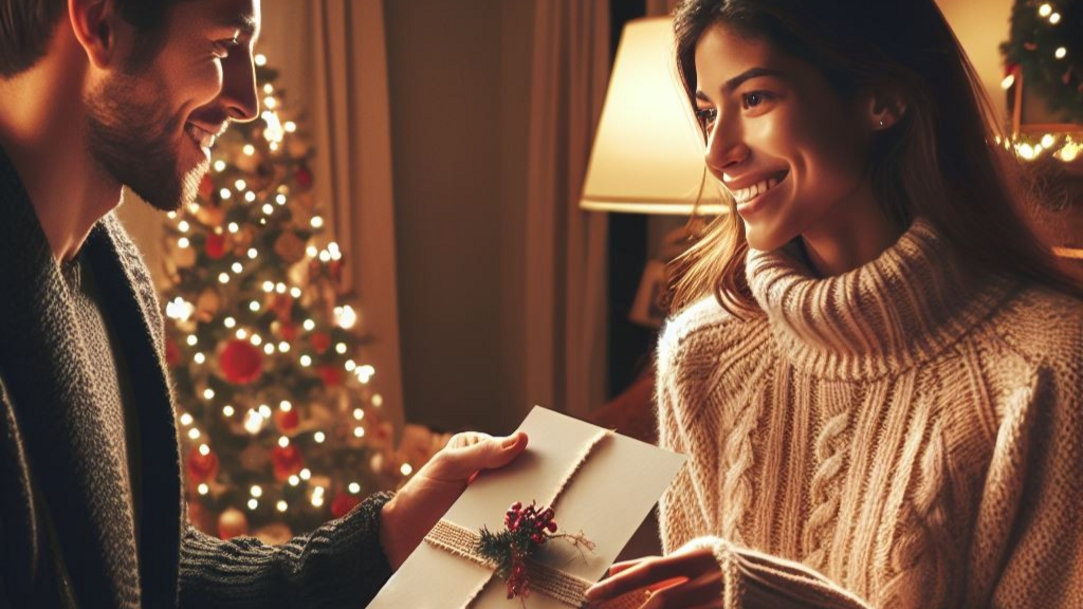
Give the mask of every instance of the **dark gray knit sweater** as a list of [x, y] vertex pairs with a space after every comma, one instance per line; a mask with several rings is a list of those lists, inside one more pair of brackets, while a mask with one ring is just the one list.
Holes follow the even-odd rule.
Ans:
[[[184, 517], [178, 437], [164, 358], [162, 320], [150, 278], [139, 254], [112, 213], [96, 225], [80, 253], [80, 263], [92, 271], [98, 306], [108, 333], [79, 322], [86, 309], [66, 286], [24, 188], [4, 152], [0, 154], [0, 377], [0, 607], [363, 607], [391, 574], [378, 540], [379, 510], [389, 496], [375, 495], [348, 515], [281, 546], [268, 546], [248, 537], [223, 541], [203, 535], [188, 525]], [[124, 450], [125, 418], [137, 427], [138, 447], [129, 464]], [[124, 417], [115, 409], [118, 399], [135, 411]], [[136, 498], [129, 480], [138, 480]]]

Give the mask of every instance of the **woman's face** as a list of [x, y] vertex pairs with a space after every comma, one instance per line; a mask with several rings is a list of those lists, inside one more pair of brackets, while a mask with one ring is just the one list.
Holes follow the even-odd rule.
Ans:
[[734, 195], [737, 211], [744, 223], [749, 246], [759, 250], [775, 250], [798, 236], [817, 232], [839, 237], [848, 225], [847, 218], [867, 215], [853, 211], [875, 202], [863, 171], [872, 133], [869, 104], [841, 98], [813, 65], [779, 50], [763, 38], [745, 38], [727, 26], [718, 25], [707, 30], [695, 47], [697, 115], [707, 137], [706, 162], [710, 171]]

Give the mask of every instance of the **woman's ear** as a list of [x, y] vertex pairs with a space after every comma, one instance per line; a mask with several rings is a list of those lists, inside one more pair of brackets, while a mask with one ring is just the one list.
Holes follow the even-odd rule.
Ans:
[[117, 16], [113, 0], [68, 0], [68, 14], [75, 37], [83, 48], [91, 64], [98, 68], [105, 68], [116, 61], [117, 49]]
[[897, 87], [883, 86], [869, 91], [865, 101], [865, 118], [873, 131], [881, 131], [889, 129], [905, 117], [907, 110], [907, 103], [901, 91]]

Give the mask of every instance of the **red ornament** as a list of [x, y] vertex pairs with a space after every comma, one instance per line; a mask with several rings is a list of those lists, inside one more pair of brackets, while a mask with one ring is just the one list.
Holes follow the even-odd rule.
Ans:
[[229, 382], [236, 385], [242, 385], [252, 383], [260, 377], [262, 371], [263, 353], [247, 341], [234, 339], [227, 342], [219, 354], [218, 359], [220, 369], [224, 378]]
[[320, 331], [314, 331], [310, 337], [310, 343], [315, 351], [319, 354], [325, 353], [331, 347], [331, 338], [327, 333]]
[[165, 344], [165, 358], [168, 366], [173, 367], [180, 363], [181, 355], [179, 347], [172, 337], [167, 337]]
[[225, 235], [214, 233], [209, 233], [206, 238], [205, 250], [209, 258], [216, 260], [222, 258], [226, 252], [226, 239]]
[[312, 187], [313, 177], [311, 172], [306, 166], [301, 166], [295, 174], [295, 178], [299, 186], [305, 189]]
[[279, 327], [279, 335], [283, 340], [291, 342], [295, 340], [299, 334], [297, 325], [289, 321], [281, 321]]
[[272, 417], [276, 426], [279, 430], [285, 433], [293, 431], [299, 424], [299, 416], [296, 409], [291, 409], [288, 411], [277, 409], [273, 412]]
[[272, 451], [272, 458], [274, 474], [277, 480], [281, 481], [285, 481], [292, 475], [298, 474], [303, 467], [303, 459], [300, 450], [293, 444], [288, 444], [285, 448], [277, 444]]
[[360, 504], [361, 500], [358, 496], [340, 491], [333, 500], [330, 507], [333, 518], [341, 518], [351, 511], [355, 507]]
[[318, 373], [323, 383], [327, 386], [339, 386], [343, 381], [344, 375], [341, 366], [333, 364], [323, 364], [318, 369]]
[[197, 448], [193, 448], [189, 453], [186, 462], [186, 471], [190, 482], [197, 484], [205, 482], [214, 478], [218, 472], [219, 462], [218, 458], [214, 452], [210, 451], [205, 455], [201, 454]]

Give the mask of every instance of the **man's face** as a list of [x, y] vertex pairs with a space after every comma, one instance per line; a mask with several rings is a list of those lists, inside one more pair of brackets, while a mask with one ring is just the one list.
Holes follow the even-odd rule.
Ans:
[[250, 120], [258, 114], [252, 51], [260, 21], [260, 0], [187, 0], [175, 3], [168, 11], [166, 27], [158, 34], [163, 40], [153, 60], [140, 66], [133, 56], [125, 63], [138, 68], [114, 70], [89, 96], [89, 134], [87, 144], [92, 156], [106, 172], [158, 209], [171, 211], [194, 199], [199, 182], [209, 166], [211, 146], [231, 120]]

